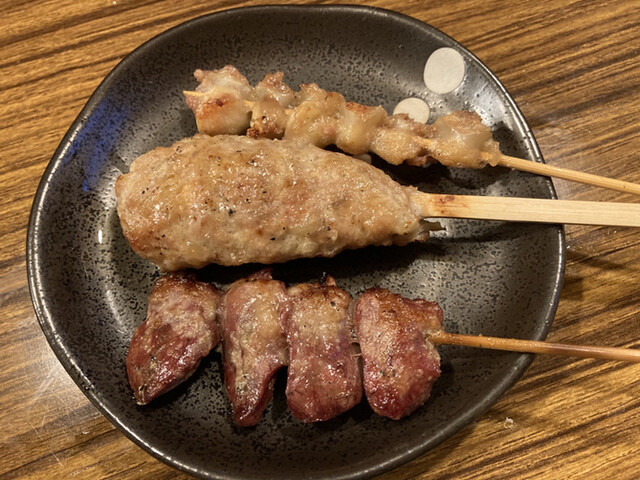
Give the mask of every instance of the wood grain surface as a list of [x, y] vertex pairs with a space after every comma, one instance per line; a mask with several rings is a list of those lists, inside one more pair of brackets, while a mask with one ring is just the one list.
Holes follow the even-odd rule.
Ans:
[[[193, 17], [227, 8], [264, 2], [117, 0], [0, 1], [0, 293], [0, 478], [29, 478], [186, 478], [138, 448], [99, 414], [64, 371], [43, 336], [31, 306], [25, 267], [25, 241], [30, 207], [39, 179], [62, 137], [94, 89], [127, 53], [157, 34]], [[634, 1], [511, 0], [487, 2], [479, 0], [429, 1], [377, 0], [365, 4], [397, 10], [435, 26], [464, 44], [494, 71], [514, 97], [534, 131], [547, 163], [640, 183], [640, 6]], [[531, 478], [640, 479], [640, 365], [538, 356], [522, 379], [479, 419], [429, 453], [381, 477], [387, 479], [497, 479]], [[559, 308], [549, 336], [549, 341], [639, 347], [640, 329], [640, 230], [629, 228], [568, 226], [567, 268]], [[556, 180], [559, 198], [604, 201], [640, 202], [639, 197]]]

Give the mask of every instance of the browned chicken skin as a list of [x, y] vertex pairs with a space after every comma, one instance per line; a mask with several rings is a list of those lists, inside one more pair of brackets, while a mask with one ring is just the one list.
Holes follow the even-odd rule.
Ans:
[[482, 168], [488, 164], [496, 165], [500, 156], [499, 145], [493, 138], [490, 130], [475, 112], [456, 111], [439, 118], [430, 126], [413, 121], [405, 114], [388, 115], [381, 106], [368, 106], [346, 101], [341, 94], [324, 90], [314, 83], [300, 85], [300, 92], [295, 92], [283, 82], [283, 73], [267, 74], [254, 90], [247, 80], [235, 67], [229, 65], [219, 70], [196, 70], [194, 75], [200, 83], [195, 92], [184, 91], [186, 103], [194, 112], [199, 132], [211, 135], [246, 133], [253, 137], [280, 138], [299, 141], [321, 147], [335, 145], [346, 153], [354, 155], [372, 152], [391, 164], [409, 163], [417, 166], [434, 161], [453, 167]]
[[[233, 66], [228, 66], [213, 72], [205, 72], [201, 70], [196, 70], [194, 75], [200, 83], [196, 91], [186, 96], [186, 103], [194, 111], [199, 131], [223, 131], [229, 134], [240, 134], [246, 131], [251, 115], [251, 108], [243, 100], [254, 91], [247, 81]], [[216, 98], [205, 98], [205, 92], [216, 90]]]
[[128, 378], [138, 404], [146, 404], [186, 380], [195, 370], [200, 362], [220, 341], [216, 313], [221, 295], [220, 291], [210, 284], [196, 281], [192, 276], [180, 273], [160, 277], [154, 285], [149, 298], [147, 318], [136, 330], [131, 341], [126, 361]]
[[254, 262], [268, 264], [299, 258], [320, 256], [331, 257], [343, 250], [360, 248], [369, 245], [405, 245], [411, 242], [425, 240], [434, 226], [421, 217], [416, 188], [400, 186], [379, 169], [348, 156], [285, 140], [252, 139], [247, 137], [197, 135], [166, 147], [157, 148], [135, 160], [130, 167], [130, 173], [121, 176], [116, 183], [117, 208], [124, 235], [137, 253], [167, 271], [202, 267], [208, 264], [235, 265]]

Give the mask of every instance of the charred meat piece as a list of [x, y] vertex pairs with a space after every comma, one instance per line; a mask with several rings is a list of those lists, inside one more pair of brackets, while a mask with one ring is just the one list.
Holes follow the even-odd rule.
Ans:
[[349, 313], [351, 298], [347, 292], [337, 287], [331, 276], [322, 284], [302, 284], [289, 288], [291, 299], [291, 313], [284, 325], [290, 347], [290, 360], [286, 390], [287, 403], [294, 416], [304, 422], [326, 421], [348, 410], [360, 402], [362, 398], [362, 379], [352, 320]]
[[420, 300], [410, 300], [381, 288], [373, 288], [364, 292], [356, 302], [354, 316], [362, 357], [365, 394], [371, 407], [377, 414], [394, 419], [399, 419], [408, 415], [424, 403], [430, 394], [433, 383], [440, 377], [440, 358], [435, 346], [428, 341], [427, 336], [430, 331], [442, 329], [443, 313], [437, 303]]
[[286, 286], [281, 282], [273, 279], [269, 270], [264, 270], [231, 284], [223, 298], [220, 313], [220, 322], [223, 346], [223, 358], [226, 389], [232, 405], [234, 422], [240, 426], [250, 426], [258, 423], [272, 397], [274, 376], [278, 369], [288, 364], [288, 350], [286, 338], [282, 329], [288, 310]]
[[160, 277], [154, 285], [150, 294], [146, 319], [134, 332], [130, 345], [126, 361], [126, 366], [129, 382], [138, 404], [146, 404], [186, 380], [195, 370], [201, 361], [220, 341], [217, 322], [217, 310], [221, 296], [220, 291], [210, 284], [197, 281], [190, 274], [175, 273]]
[[135, 160], [130, 167], [130, 173], [120, 176], [116, 183], [117, 208], [124, 234], [136, 252], [165, 270], [171, 271], [186, 268], [200, 268], [208, 264], [235, 265], [253, 262], [267, 264], [305, 257], [334, 256], [343, 250], [359, 248], [369, 245], [402, 245], [427, 239], [434, 225], [421, 217], [423, 196], [415, 187], [401, 186], [379, 169], [348, 156], [287, 140], [252, 139], [247, 137], [198, 135], [177, 142], [171, 147], [157, 148]]

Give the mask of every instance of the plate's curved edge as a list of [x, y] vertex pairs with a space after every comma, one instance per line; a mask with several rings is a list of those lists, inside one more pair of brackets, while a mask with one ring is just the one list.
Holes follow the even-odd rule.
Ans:
[[[66, 349], [57, 336], [57, 332], [37, 292], [39, 285], [35, 232], [40, 219], [39, 214], [47, 185], [47, 180], [63, 159], [65, 151], [89, 118], [91, 112], [109, 87], [115, 75], [156, 43], [185, 28], [189, 28], [201, 22], [205, 23], [213, 17], [219, 17], [252, 11], [307, 11], [312, 10], [337, 12], [342, 11], [352, 13], [356, 11], [376, 16], [391, 17], [395, 20], [435, 32], [444, 39], [454, 43], [477, 62], [494, 81], [518, 119], [528, 131], [533, 132], [527, 121], [507, 89], [490, 69], [470, 51], [442, 31], [422, 21], [401, 13], [377, 7], [358, 5], [268, 5], [232, 8], [203, 15], [176, 25], [147, 40], [123, 58], [100, 83], [65, 134], [44, 171], [34, 197], [30, 212], [26, 242], [26, 262], [29, 290], [36, 316], [46, 338], [58, 360], [72, 379], [96, 408], [127, 437], [154, 457], [182, 471], [199, 477], [223, 480], [237, 480], [237, 476], [216, 475], [193, 468], [180, 462], [166, 453], [158, 450], [133, 432], [104, 404], [106, 400], [96, 391], [77, 365], [65, 354]], [[429, 441], [373, 467], [332, 477], [339, 479], [363, 478], [384, 473], [414, 459], [453, 435], [480, 416], [519, 380], [535, 357], [530, 354], [521, 354], [516, 360], [510, 374], [502, 379], [488, 396], [468, 410]], [[534, 339], [539, 340], [545, 339], [557, 310], [563, 279], [563, 274], [566, 262], [566, 241], [563, 227], [558, 227], [558, 242], [560, 249], [554, 295], [550, 302], [545, 322]], [[545, 163], [534, 136], [530, 138], [534, 161]], [[552, 198], [558, 198], [553, 183], [549, 180], [549, 191]]]

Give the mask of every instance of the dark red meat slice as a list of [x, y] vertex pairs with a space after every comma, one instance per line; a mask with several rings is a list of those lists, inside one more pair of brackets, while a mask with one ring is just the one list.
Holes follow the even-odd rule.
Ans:
[[282, 329], [288, 310], [287, 305], [287, 293], [284, 283], [272, 279], [270, 270], [264, 270], [244, 279], [236, 282], [230, 286], [223, 298], [220, 319], [223, 347], [223, 358], [226, 389], [232, 405], [234, 422], [240, 426], [250, 426], [258, 423], [272, 397], [274, 377], [277, 370], [288, 363], [288, 350], [286, 338]]
[[220, 339], [217, 324], [217, 311], [222, 293], [212, 285], [197, 281], [193, 276], [182, 273], [175, 273], [160, 277], [154, 285], [150, 294], [146, 320], [134, 331], [126, 361], [126, 365], [129, 382], [138, 404], [146, 404], [186, 380], [195, 370], [201, 360], [218, 344]]
[[349, 294], [336, 286], [331, 277], [323, 284], [302, 284], [289, 288], [291, 299], [291, 312], [284, 325], [290, 348], [290, 361], [286, 391], [288, 405], [294, 416], [305, 422], [325, 421], [348, 410], [360, 402], [362, 398], [362, 381], [357, 346], [355, 342], [353, 322], [349, 314], [351, 299]]
[[443, 312], [437, 303], [423, 300], [410, 300], [381, 288], [373, 288], [364, 292], [355, 304], [355, 322], [362, 355], [364, 387], [366, 396], [371, 407], [377, 414], [394, 419], [399, 419], [410, 414], [425, 402], [430, 394], [433, 384], [440, 375], [440, 358], [434, 345], [427, 340], [428, 331], [442, 330]]

